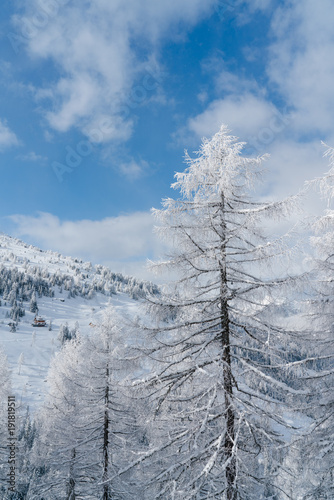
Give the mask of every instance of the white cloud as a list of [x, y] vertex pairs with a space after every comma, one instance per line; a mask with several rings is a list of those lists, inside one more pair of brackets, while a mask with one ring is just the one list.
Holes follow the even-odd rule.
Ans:
[[208, 99], [208, 93], [204, 90], [200, 92], [197, 96], [198, 100], [202, 103], [206, 102]]
[[297, 192], [303, 187], [304, 182], [324, 173], [327, 167], [322, 157], [324, 150], [319, 140], [314, 139], [307, 142], [298, 142], [295, 138], [296, 134], [294, 116], [282, 113], [270, 102], [261, 97], [246, 93], [239, 96], [231, 95], [225, 98], [211, 102], [204, 112], [188, 120], [187, 128], [180, 131], [189, 141], [196, 141], [197, 147], [202, 137], [210, 137], [218, 131], [223, 122], [227, 125], [232, 135], [236, 135], [241, 141], [246, 142], [246, 154], [259, 154], [270, 153], [270, 158], [265, 167], [268, 171], [268, 175], [264, 179], [264, 185], [260, 187], [260, 193], [276, 198], [281, 198]]
[[126, 141], [131, 136], [133, 127], [133, 121], [130, 119], [124, 119], [120, 116], [111, 116], [101, 113], [97, 113], [88, 125], [84, 126], [82, 131], [87, 136], [91, 143], [95, 143], [99, 144], [106, 143], [113, 140], [120, 141]]
[[24, 155], [18, 155], [17, 158], [18, 159], [22, 161], [35, 162], [41, 163], [45, 163], [48, 159], [49, 158], [37, 154], [33, 151], [30, 152]]
[[194, 117], [189, 119], [187, 127], [190, 132], [195, 134], [198, 138], [209, 137], [219, 130], [222, 123], [225, 123], [231, 131], [243, 140], [249, 140], [254, 136], [256, 137], [263, 128], [268, 128], [277, 115], [277, 111], [274, 105], [262, 98], [247, 93], [239, 96], [231, 95], [223, 99], [219, 99], [212, 102], [204, 112]]
[[263, 11], [267, 11], [273, 7], [273, 0], [247, 0], [248, 6], [252, 13], [253, 12], [257, 10]]
[[119, 166], [120, 172], [124, 175], [130, 180], [135, 180], [142, 176], [148, 169], [149, 167], [149, 163], [144, 160], [136, 161], [133, 159], [130, 161], [125, 163], [121, 163]]
[[214, 74], [215, 93], [223, 96], [209, 102], [205, 110], [201, 113], [188, 119], [186, 126], [181, 128], [174, 136], [175, 141], [185, 143], [187, 147], [198, 145], [199, 139], [206, 137], [210, 137], [217, 132], [222, 124], [226, 125], [233, 135], [250, 144], [256, 154], [265, 152], [270, 144], [285, 131], [291, 123], [292, 118], [286, 113], [281, 113], [273, 103], [268, 99], [266, 89], [260, 87], [254, 79], [241, 77], [227, 70], [223, 61], [217, 58], [207, 59], [203, 65], [203, 69]]
[[73, 75], [72, 80], [62, 78], [55, 87], [54, 94], [62, 98], [62, 105], [60, 105], [57, 111], [50, 111], [46, 113], [46, 117], [51, 127], [56, 130], [61, 132], [65, 132], [78, 123], [80, 123], [81, 119], [87, 115], [91, 115], [96, 106], [98, 98], [98, 86], [94, 80], [87, 72], [79, 75]]
[[268, 69], [268, 73], [272, 81], [278, 88], [288, 105], [295, 109], [295, 128], [300, 133], [320, 132], [323, 137], [333, 128], [334, 100], [333, 84], [334, 80], [334, 33], [333, 29], [334, 19], [333, 4], [331, 0], [306, 0], [302, 3], [298, 0], [292, 0], [281, 7], [277, 11], [272, 24], [272, 33], [277, 41], [271, 45], [270, 52], [271, 59]]
[[[325, 149], [319, 141], [314, 140], [307, 143], [299, 143], [284, 137], [273, 142], [268, 149], [271, 156], [266, 165], [269, 171], [268, 179], [270, 180], [270, 196], [274, 196], [280, 198], [297, 193], [303, 186], [305, 181], [312, 180], [314, 177], [323, 175], [328, 169], [328, 162], [322, 157]], [[309, 207], [311, 213], [318, 208]]]
[[44, 249], [51, 249], [72, 256], [108, 265], [115, 271], [119, 271], [128, 274], [132, 272], [139, 277], [153, 280], [153, 275], [145, 269], [146, 259], [151, 258], [156, 259], [166, 251], [166, 247], [153, 232], [155, 221], [149, 212], [138, 212], [127, 215], [122, 215], [115, 217], [111, 217], [100, 220], [61, 221], [58, 217], [48, 213], [40, 213], [36, 216], [14, 215], [10, 218], [14, 226], [13, 232], [20, 237], [29, 239]]
[[19, 145], [19, 141], [17, 137], [13, 131], [11, 131], [7, 124], [5, 120], [0, 120], [0, 150], [3, 150], [9, 147]]
[[[266, 194], [278, 197], [297, 191], [305, 181], [320, 175], [326, 170], [320, 139], [325, 140], [329, 145], [334, 146], [333, 116], [334, 112], [334, 60], [332, 56], [334, 52], [334, 13], [331, 0], [312, 1], [285, 0], [274, 12], [270, 32], [272, 43], [262, 55], [267, 66], [267, 73], [270, 79], [266, 88], [262, 88], [253, 80], [240, 77], [228, 71], [222, 61], [207, 62], [207, 69], [215, 75], [215, 92], [220, 97], [209, 103], [203, 112], [189, 119], [186, 127], [178, 132], [184, 143], [194, 144], [194, 136], [197, 146], [201, 137], [209, 137], [219, 129], [221, 123], [225, 123], [232, 132], [250, 145], [255, 153], [270, 152], [271, 158], [268, 164], [270, 185], [266, 190]], [[282, 106], [287, 106], [281, 114], [270, 99], [273, 88]], [[259, 1], [252, 4], [254, 8], [268, 11], [272, 1]], [[249, 48], [245, 48], [248, 60], [255, 56]]]
[[[256, 95], [261, 94], [261, 90], [255, 80], [245, 78], [241, 78], [236, 75], [225, 69], [223, 64], [221, 69], [218, 73], [215, 79], [216, 92], [226, 92], [235, 96], [248, 93]], [[213, 70], [212, 65], [216, 66], [220, 63], [214, 59], [208, 63], [207, 67]]]
[[[36, 97], [43, 103], [45, 117], [52, 128], [61, 132], [66, 132], [72, 127], [77, 127], [87, 135], [96, 128], [101, 115], [106, 115], [112, 124], [102, 140], [126, 140], [131, 133], [132, 122], [128, 119], [134, 106], [150, 101], [153, 93], [159, 93], [158, 87], [161, 83], [159, 77], [161, 70], [156, 62], [156, 56], [162, 37], [178, 37], [185, 32], [184, 27], [193, 25], [210, 13], [216, 0], [170, 0], [166, 2], [158, 2], [154, 0], [89, 0], [83, 3], [78, 0], [55, 0], [51, 3], [35, 0], [26, 7], [27, 11], [24, 17], [15, 16], [16, 31], [27, 38], [27, 49], [30, 56], [35, 59], [50, 60], [58, 67], [60, 76], [56, 81], [36, 90]], [[155, 85], [152, 85], [152, 76], [147, 67], [155, 68]], [[51, 100], [51, 108], [47, 103]]]

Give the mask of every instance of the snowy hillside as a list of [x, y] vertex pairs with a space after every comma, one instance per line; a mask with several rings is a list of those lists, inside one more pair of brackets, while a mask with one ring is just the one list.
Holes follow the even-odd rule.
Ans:
[[[59, 337], [60, 331], [68, 326], [68, 332], [78, 331], [85, 336], [100, 320], [107, 305], [111, 304], [125, 316], [137, 314], [140, 304], [140, 299], [148, 293], [158, 293], [158, 288], [152, 284], [114, 273], [102, 266], [92, 266], [90, 262], [85, 262], [69, 257], [65, 257], [56, 252], [44, 251], [18, 240], [5, 235], [0, 235], [0, 346], [7, 356], [12, 373], [13, 392], [19, 401], [29, 404], [33, 412], [44, 400], [46, 377], [52, 356], [62, 346]], [[31, 305], [35, 296], [39, 314], [46, 322], [46, 327], [38, 328], [31, 326], [37, 311]]]

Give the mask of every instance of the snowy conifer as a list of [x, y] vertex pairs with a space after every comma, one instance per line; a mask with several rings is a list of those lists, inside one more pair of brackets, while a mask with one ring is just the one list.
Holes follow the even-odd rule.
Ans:
[[60, 325], [59, 333], [57, 338], [61, 343], [62, 345], [66, 342], [70, 340], [71, 340], [71, 335], [67, 321], [65, 324]]
[[[147, 379], [156, 403], [152, 426], [159, 428], [157, 443], [151, 445], [158, 450], [150, 481], [152, 498], [251, 500], [274, 498], [279, 489], [274, 480], [283, 458], [284, 438], [279, 429], [288, 428], [282, 413], [289, 408], [289, 400], [302, 394], [297, 382], [287, 380], [289, 334], [275, 319], [275, 302], [281, 290], [287, 292], [295, 280], [289, 276], [277, 278], [269, 265], [281, 257], [289, 259], [289, 251], [280, 237], [270, 242], [262, 232], [263, 223], [277, 220], [289, 214], [295, 208], [296, 198], [292, 197], [284, 202], [258, 203], [251, 199], [250, 192], [255, 182], [262, 174], [260, 167], [264, 158], [246, 158], [241, 155], [243, 146], [222, 127], [212, 139], [204, 141], [196, 158], [184, 157], [188, 166], [183, 173], [177, 173], [173, 188], [181, 191], [180, 199], [164, 199], [162, 210], [153, 210], [160, 224], [158, 233], [175, 247], [168, 260], [152, 266], [178, 273], [179, 279], [167, 288], [164, 295], [151, 299], [151, 310], [158, 321], [147, 352], [158, 364], [153, 376]], [[175, 322], [165, 321], [172, 310]]]
[[80, 338], [65, 343], [62, 349], [53, 361], [49, 375], [50, 392], [40, 420], [41, 431], [40, 439], [35, 448], [35, 460], [36, 466], [43, 464], [38, 457], [43, 457], [43, 462], [47, 468], [47, 473], [42, 477], [35, 477], [32, 492], [45, 492], [58, 498], [99, 498], [106, 500], [113, 498], [133, 499], [130, 485], [123, 484], [116, 472], [124, 465], [126, 434], [130, 432], [127, 423], [130, 417], [122, 401], [122, 392], [117, 390], [120, 379], [120, 374], [123, 368], [119, 361], [116, 340], [120, 333], [119, 320], [112, 314], [105, 318], [103, 322], [90, 338]]
[[[333, 412], [334, 404], [334, 246], [334, 211], [332, 207], [334, 196], [334, 150], [330, 149], [325, 153], [330, 159], [330, 170], [321, 178], [312, 183], [320, 187], [321, 194], [328, 202], [328, 207], [324, 214], [313, 223], [314, 236], [310, 239], [316, 253], [315, 257], [313, 275], [313, 299], [309, 300], [308, 319], [312, 329], [306, 333], [313, 349], [310, 356], [314, 361], [310, 368], [308, 376], [308, 382], [312, 389], [313, 396], [307, 407], [309, 416], [313, 416], [314, 422], [304, 441], [302, 461], [313, 486], [308, 492], [304, 499], [330, 499], [334, 497], [334, 416]], [[306, 455], [311, 460], [304, 460]]]
[[37, 293], [33, 292], [30, 302], [30, 312], [34, 313], [38, 313], [38, 309], [37, 302], [36, 294]]
[[11, 389], [10, 371], [8, 365], [7, 358], [2, 350], [0, 350], [0, 437], [1, 435], [0, 444], [0, 493], [2, 498], [4, 497], [8, 487], [8, 446], [9, 433], [8, 428], [8, 397], [12, 396]]
[[24, 355], [25, 354], [21, 353], [18, 359], [18, 372], [20, 375], [22, 366], [23, 365], [25, 361], [24, 356]]

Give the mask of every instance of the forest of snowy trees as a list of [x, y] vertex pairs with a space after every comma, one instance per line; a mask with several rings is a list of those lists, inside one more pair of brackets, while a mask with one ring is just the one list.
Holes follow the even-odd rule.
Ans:
[[[131, 322], [109, 307], [100, 324], [94, 326], [89, 336], [81, 335], [78, 326], [63, 325], [59, 334], [61, 347], [54, 357], [48, 375], [48, 394], [43, 406], [33, 416], [25, 409], [21, 410], [17, 443], [16, 492], [8, 491], [6, 441], [0, 447], [0, 495], [2, 499], [189, 500], [334, 499], [334, 292], [334, 211], [329, 207], [334, 194], [334, 150], [327, 151], [331, 169], [323, 177], [310, 182], [297, 194], [283, 200], [267, 202], [252, 198], [262, 176], [266, 156], [248, 158], [243, 155], [244, 146], [223, 127], [209, 140], [204, 140], [195, 158], [185, 155], [186, 169], [177, 175], [173, 188], [179, 196], [163, 200], [162, 208], [152, 212], [157, 221], [157, 233], [174, 247], [164, 260], [150, 264], [158, 272], [172, 272], [176, 280], [161, 288], [116, 274], [101, 266], [96, 269], [99, 279], [89, 280], [88, 272], [77, 279], [60, 273], [49, 274], [27, 265], [25, 273], [0, 264], [0, 294], [2, 301], [10, 304], [12, 321], [18, 322], [26, 307], [34, 313], [41, 295], [52, 297], [56, 287], [70, 298], [78, 295], [89, 300], [96, 291], [109, 295], [122, 291], [143, 302], [142, 315]], [[310, 190], [327, 201], [328, 208], [320, 218], [306, 221], [302, 213], [303, 199]], [[0, 351], [0, 397], [5, 403], [10, 392], [10, 373], [4, 354]], [[289, 226], [289, 217], [302, 222], [284, 236], [275, 230], [276, 225]], [[0, 408], [0, 433], [6, 437], [6, 404]], [[303, 248], [310, 247], [307, 269], [301, 273], [299, 263], [307, 257]]]
[[54, 297], [56, 289], [68, 299], [79, 297], [90, 299], [98, 292], [108, 296], [116, 295], [119, 291], [125, 293], [135, 300], [159, 293], [159, 288], [151, 282], [138, 280], [132, 277], [126, 277], [119, 273], [114, 273], [104, 266], [95, 266], [94, 279], [89, 280], [89, 273], [82, 273], [76, 268], [76, 277], [60, 273], [51, 274], [46, 271], [42, 272], [37, 266], [26, 265], [25, 273], [15, 268], [10, 268], [0, 263], [0, 295], [4, 304], [12, 306], [8, 316], [13, 320], [12, 328], [16, 328], [17, 324], [25, 314], [24, 302], [29, 302], [29, 310], [34, 313], [38, 313], [38, 297]]

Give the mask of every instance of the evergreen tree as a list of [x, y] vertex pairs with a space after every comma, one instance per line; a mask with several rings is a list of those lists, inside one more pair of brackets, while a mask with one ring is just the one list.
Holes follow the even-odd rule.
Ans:
[[69, 328], [67, 321], [64, 325], [60, 325], [59, 333], [58, 335], [58, 339], [61, 343], [62, 345], [66, 342], [70, 340], [71, 340], [72, 337]]
[[[152, 445], [157, 454], [155, 465], [160, 464], [160, 471], [154, 466], [150, 482], [153, 487], [150, 498], [161, 498], [246, 500], [275, 497], [280, 488], [275, 479], [283, 459], [284, 437], [276, 430], [289, 427], [282, 414], [288, 410], [291, 397], [303, 396], [297, 380], [288, 380], [286, 373], [290, 355], [287, 351], [288, 342], [296, 339], [275, 318], [275, 305], [280, 293], [287, 294], [294, 282], [290, 276], [277, 278], [269, 266], [282, 257], [288, 260], [290, 252], [281, 238], [271, 241], [262, 233], [261, 225], [270, 220], [280, 219], [292, 211], [296, 203], [295, 196], [283, 202], [257, 203], [250, 198], [250, 191], [254, 183], [262, 174], [260, 166], [264, 158], [246, 158], [241, 155], [243, 146], [222, 127], [212, 139], [204, 141], [196, 158], [192, 159], [186, 154], [187, 170], [177, 174], [173, 188], [181, 191], [181, 198], [163, 200], [163, 210], [153, 210], [161, 225], [157, 229], [161, 236], [174, 245], [174, 251], [167, 261], [152, 266], [178, 272], [179, 279], [160, 297], [151, 298], [151, 311], [156, 317], [157, 325], [149, 341], [148, 352], [158, 363], [153, 376], [148, 378], [147, 385], [155, 399], [155, 417], [151, 424], [158, 427], [158, 441]], [[166, 320], [172, 309], [176, 318], [173, 322]], [[164, 440], [161, 431], [165, 427]]]
[[18, 359], [18, 371], [19, 375], [21, 372], [21, 368], [25, 361], [24, 356], [24, 355], [25, 354], [21, 353]]
[[311, 362], [307, 379], [313, 391], [313, 395], [307, 406], [307, 415], [313, 417], [314, 422], [305, 438], [302, 449], [302, 462], [312, 485], [304, 499], [324, 499], [328, 500], [334, 498], [334, 400], [334, 237], [334, 211], [332, 207], [334, 196], [334, 150], [330, 149], [325, 153], [330, 159], [330, 170], [321, 178], [312, 183], [320, 187], [321, 194], [328, 201], [328, 208], [324, 214], [316, 220], [313, 226], [314, 236], [310, 239], [315, 252], [313, 275], [313, 289], [309, 294], [315, 298], [308, 301], [308, 322], [312, 325], [310, 330], [305, 329], [304, 336], [308, 337], [312, 349], [310, 356]]
[[78, 338], [65, 343], [61, 351], [54, 359], [49, 374], [50, 392], [40, 418], [40, 439], [35, 448], [35, 464], [38, 469], [44, 463], [47, 468], [46, 474], [35, 478], [31, 491], [66, 499], [79, 498], [100, 498], [104, 500], [133, 498], [130, 485], [123, 484], [117, 473], [124, 463], [126, 453], [125, 448], [126, 434], [130, 432], [128, 424], [130, 416], [122, 399], [122, 392], [117, 390], [120, 382], [120, 374], [123, 369], [119, 359], [118, 342], [120, 335], [119, 321], [112, 312], [90, 338]]
[[38, 313], [38, 308], [36, 294], [34, 291], [31, 297], [30, 304], [30, 312], [34, 313]]
[[[8, 482], [9, 465], [8, 463], [9, 457], [8, 438], [9, 440], [8, 421], [9, 412], [8, 407], [8, 397], [12, 396], [11, 387], [11, 379], [7, 359], [3, 351], [0, 348], [0, 437], [1, 435], [0, 444], [0, 492], [1, 498], [5, 498], [5, 493], [8, 488]], [[10, 403], [12, 406], [12, 401]]]

